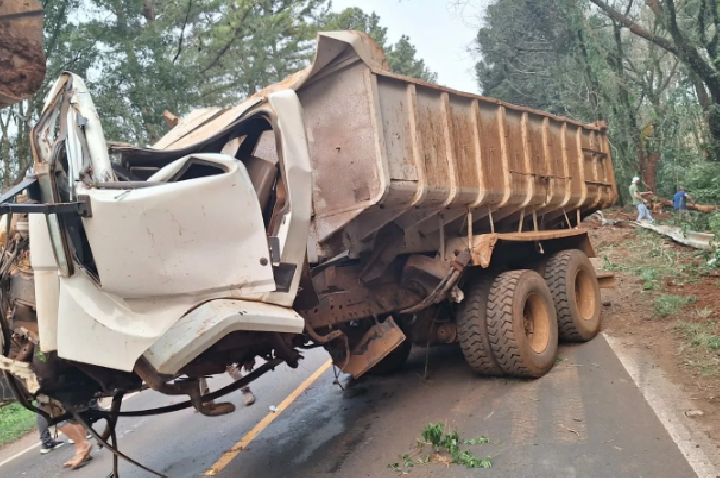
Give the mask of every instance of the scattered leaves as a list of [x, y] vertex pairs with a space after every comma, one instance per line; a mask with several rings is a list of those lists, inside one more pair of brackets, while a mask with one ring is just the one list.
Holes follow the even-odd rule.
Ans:
[[484, 436], [480, 436], [469, 440], [466, 440], [462, 443], [472, 445], [481, 444], [485, 444], [489, 443], [489, 438]]
[[[492, 457], [481, 458], [474, 455], [468, 450], [460, 450], [460, 444], [475, 445], [490, 443], [490, 439], [484, 435], [467, 440], [462, 440], [456, 430], [446, 433], [445, 424], [441, 422], [437, 424], [429, 424], [421, 431], [421, 437], [417, 442], [417, 448], [416, 452], [401, 455], [402, 462], [392, 463], [387, 466], [405, 475], [416, 465], [424, 465], [430, 462], [442, 463], [447, 467], [454, 463], [470, 468], [490, 468], [492, 464]], [[434, 452], [424, 459], [421, 450], [425, 445], [430, 445]], [[413, 459], [415, 455], [419, 455], [417, 459]]]

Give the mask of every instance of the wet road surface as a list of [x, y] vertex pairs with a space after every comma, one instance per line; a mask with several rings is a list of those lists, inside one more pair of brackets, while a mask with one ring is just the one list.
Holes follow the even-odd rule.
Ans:
[[[462, 446], [480, 457], [490, 456], [494, 460], [492, 469], [468, 469], [436, 463], [413, 467], [410, 476], [457, 477], [472, 476], [531, 477], [690, 477], [696, 475], [603, 337], [599, 337], [585, 345], [561, 347], [559, 362], [547, 376], [533, 381], [476, 378], [468, 368], [456, 347], [415, 351], [404, 371], [391, 377], [367, 377], [353, 383], [341, 377], [344, 391], [334, 384], [333, 368], [326, 370], [300, 394], [296, 389], [328, 360], [323, 350], [310, 352], [297, 370], [282, 367], [253, 383], [258, 403], [226, 417], [206, 418], [189, 410], [157, 417], [122, 420], [119, 426], [121, 450], [142, 463], [172, 477], [201, 476], [225, 455], [216, 475], [222, 477], [312, 477], [319, 476], [376, 477], [400, 475], [387, 466], [401, 460], [401, 454], [412, 452], [423, 428], [429, 423], [445, 422], [464, 438], [487, 436], [492, 443]], [[95, 459], [83, 469], [74, 472], [62, 469], [62, 463], [73, 455], [70, 445], [43, 457], [36, 448], [0, 466], [0, 477], [48, 477], [52, 476], [105, 477], [111, 470], [110, 453], [95, 450]], [[143, 409], [180, 401], [152, 392], [144, 392], [128, 400], [124, 409]], [[294, 390], [298, 398], [286, 401], [287, 407], [268, 424], [269, 406], [279, 406]], [[153, 476], [124, 463], [119, 473], [122, 478]], [[244, 449], [226, 454], [254, 428], [259, 432]], [[210, 382], [212, 389], [230, 382], [228, 376]], [[243, 396], [236, 392], [228, 399], [240, 406]], [[427, 357], [429, 380], [423, 379]], [[7, 458], [0, 450], [0, 463]]]

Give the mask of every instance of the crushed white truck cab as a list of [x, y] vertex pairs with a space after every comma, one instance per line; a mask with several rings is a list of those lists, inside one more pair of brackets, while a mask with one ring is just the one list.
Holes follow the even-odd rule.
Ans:
[[[304, 348], [324, 347], [338, 367], [355, 378], [367, 372], [391, 372], [404, 364], [412, 345], [460, 344], [470, 366], [480, 374], [540, 377], [553, 366], [559, 340], [590, 341], [600, 328], [600, 282], [589, 260], [594, 253], [586, 232], [578, 227], [583, 218], [613, 203], [617, 196], [605, 125], [582, 123], [392, 74], [381, 51], [368, 36], [355, 31], [320, 34], [314, 64], [232, 108], [196, 110], [181, 120], [153, 148], [106, 142], [98, 114], [81, 78], [66, 72], [52, 88], [32, 137], [34, 171], [1, 198], [0, 298], [3, 309], [1, 365], [21, 402], [32, 409], [34, 399], [52, 422], [71, 417], [89, 423], [109, 417], [108, 438], [118, 417], [174, 411], [191, 405], [208, 416], [231, 412], [235, 408], [212, 400], [243, 386], [282, 363], [297, 366]], [[187, 402], [142, 412], [119, 412], [123, 394], [144, 388], [190, 397]], [[255, 370], [226, 388], [205, 395], [198, 382], [235, 364]], [[86, 407], [89, 399], [106, 396], [115, 398], [110, 412]]]

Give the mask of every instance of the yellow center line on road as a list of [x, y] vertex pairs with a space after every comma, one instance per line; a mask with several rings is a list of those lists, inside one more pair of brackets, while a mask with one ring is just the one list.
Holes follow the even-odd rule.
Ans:
[[281, 402], [276, 411], [271, 412], [267, 415], [249, 432], [237, 443], [220, 457], [212, 467], [205, 471], [204, 476], [212, 476], [217, 474], [221, 471], [258, 435], [265, 429], [311, 385], [326, 371], [331, 367], [333, 361], [329, 360], [321, 366], [296, 389]]

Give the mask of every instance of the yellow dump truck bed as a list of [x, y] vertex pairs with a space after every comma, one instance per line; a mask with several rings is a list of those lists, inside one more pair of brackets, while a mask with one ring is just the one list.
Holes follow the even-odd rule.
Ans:
[[419, 230], [426, 236], [443, 225], [450, 227], [470, 212], [476, 231], [490, 228], [490, 217], [499, 228], [504, 218], [517, 219], [534, 215], [541, 224], [567, 214], [576, 219], [575, 210], [590, 211], [613, 204], [617, 195], [605, 124], [582, 124], [547, 113], [512, 105], [493, 99], [453, 90], [387, 72], [381, 51], [346, 41], [345, 48], [329, 62], [322, 57], [330, 51], [337, 52], [346, 34], [329, 34], [319, 40], [317, 61], [324, 65], [296, 89], [304, 109], [314, 175], [314, 205], [316, 237], [320, 244], [331, 240], [334, 233], [344, 230], [363, 239], [392, 222], [407, 232]]

